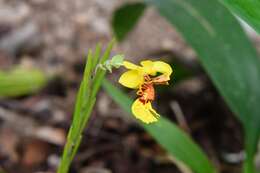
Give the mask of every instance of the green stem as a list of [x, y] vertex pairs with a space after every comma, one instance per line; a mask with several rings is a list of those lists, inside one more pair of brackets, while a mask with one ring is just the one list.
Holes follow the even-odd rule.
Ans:
[[243, 173], [256, 173], [256, 170], [254, 164], [254, 159], [252, 157], [248, 157], [245, 161], [243, 167]]

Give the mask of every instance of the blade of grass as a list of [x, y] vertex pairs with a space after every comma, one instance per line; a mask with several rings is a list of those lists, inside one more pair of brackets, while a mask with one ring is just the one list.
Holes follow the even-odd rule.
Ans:
[[82, 123], [80, 127], [81, 127], [80, 130], [81, 131], [83, 131], [87, 122], [94, 107], [96, 100], [96, 98], [91, 98], [92, 101], [91, 102], [88, 107], [89, 108], [82, 111], [85, 116], [84, 117], [81, 121], [82, 121]]
[[[91, 81], [91, 74], [93, 66], [92, 67], [93, 61], [92, 56], [92, 52], [90, 49], [86, 60], [86, 66], [84, 70], [84, 74], [82, 83], [80, 85], [79, 91], [77, 95], [75, 110], [74, 111], [72, 124], [74, 125], [72, 129], [71, 129], [75, 134], [79, 130], [82, 125], [83, 120], [82, 122], [81, 120], [84, 115], [84, 114], [82, 110], [90, 104], [90, 99], [88, 99], [90, 95], [91, 89], [90, 85]], [[75, 135], [75, 139], [79, 137]]]
[[[97, 69], [96, 77], [95, 78], [93, 84], [93, 95], [97, 95], [96, 94], [100, 87], [102, 81], [104, 77], [106, 72], [103, 70], [99, 68], [100, 69]], [[115, 39], [113, 39], [108, 45], [106, 50], [100, 60], [101, 65], [102, 64], [109, 58], [111, 50], [112, 50], [113, 46], [115, 43]]]
[[90, 95], [91, 89], [91, 74], [93, 66], [92, 65], [92, 51], [89, 51], [87, 59], [82, 82], [81, 82], [79, 91], [77, 95], [77, 97], [75, 109], [73, 117], [72, 125], [71, 125], [67, 139], [67, 143], [66, 143], [61, 161], [61, 162], [58, 169], [58, 173], [67, 173], [72, 160], [77, 150], [82, 137], [81, 138], [82, 131], [80, 130], [84, 128], [81, 127], [85, 125], [84, 123], [83, 125], [83, 119], [89, 118], [83, 116], [89, 116], [89, 114], [84, 114], [83, 108], [91, 112], [91, 111], [93, 107], [88, 106], [92, 104], [94, 105], [90, 99], [88, 99]]
[[[58, 173], [67, 173], [70, 165], [78, 149], [82, 139], [82, 134], [85, 127], [94, 107], [96, 99], [96, 95], [99, 89], [106, 72], [102, 70], [98, 69], [97, 73], [94, 77], [92, 74], [95, 70], [98, 62], [99, 62], [99, 58], [101, 49], [101, 45], [97, 45], [95, 50], [95, 54], [93, 55], [91, 50], [89, 51], [82, 81], [77, 95], [73, 119], [68, 135], [67, 139], [60, 164], [58, 168]], [[102, 57], [100, 63], [106, 61], [109, 57], [113, 44], [111, 41], [108, 47]]]
[[70, 164], [73, 160], [73, 159], [75, 156], [77, 152], [79, 147], [82, 140], [82, 135], [80, 135], [80, 136], [76, 142], [73, 149], [72, 150], [71, 157], [70, 158], [70, 162], [69, 160]]
[[103, 55], [100, 59], [100, 63], [104, 63], [109, 57], [112, 49], [115, 43], [115, 39], [111, 40], [113, 41], [110, 41]]
[[99, 62], [99, 60], [101, 49], [101, 45], [99, 42], [96, 47], [93, 59], [93, 69], [95, 69], [95, 68]]

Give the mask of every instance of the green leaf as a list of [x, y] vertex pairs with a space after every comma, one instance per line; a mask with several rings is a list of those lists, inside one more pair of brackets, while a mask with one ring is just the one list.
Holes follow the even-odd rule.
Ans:
[[38, 69], [32, 68], [27, 68], [19, 66], [9, 71], [0, 71], [0, 97], [14, 97], [21, 96], [34, 93], [38, 91], [44, 87], [47, 83], [47, 77], [43, 72]]
[[[101, 85], [103, 78], [105, 77], [106, 71], [103, 70], [99, 68], [95, 67], [96, 71], [96, 73], [95, 77], [93, 81], [93, 95], [96, 95]], [[114, 44], [115, 44], [115, 40], [114, 39], [110, 41], [105, 51], [101, 57], [100, 58], [99, 63], [103, 64], [103, 63], [107, 61], [109, 57]]]
[[260, 1], [258, 0], [219, 0], [228, 8], [234, 13], [240, 17], [244, 20], [250, 25], [259, 33], [260, 33]]
[[94, 70], [99, 62], [99, 59], [101, 51], [101, 45], [99, 42], [96, 46], [94, 55], [93, 60], [94, 62], [92, 63], [92, 67]]
[[[148, 125], [141, 123], [145, 130], [150, 133], [159, 144], [163, 147], [172, 155], [178, 160], [184, 163], [191, 169], [196, 173], [214, 173], [216, 172], [214, 168], [200, 148], [193, 142], [191, 138], [175, 125], [165, 118], [161, 116], [159, 121], [155, 123]], [[103, 87], [106, 91], [119, 106], [124, 110], [130, 114], [132, 114], [130, 109], [133, 101], [126, 95], [114, 86], [108, 81], [104, 79], [103, 83]]]
[[137, 3], [129, 3], [122, 6], [115, 11], [113, 15], [112, 22], [112, 27], [115, 35], [118, 41], [122, 41], [125, 37], [133, 28], [144, 11], [146, 6], [144, 5], [146, 4], [139, 2], [135, 2]]
[[186, 40], [195, 50], [203, 66], [217, 88], [233, 111], [241, 121], [245, 130], [245, 144], [247, 155], [245, 170], [252, 173], [254, 169], [252, 160], [257, 148], [257, 144], [260, 132], [260, 111], [259, 107], [260, 99], [260, 61], [254, 49], [236, 20], [225, 7], [221, 5], [219, 1], [205, 0], [145, 0], [148, 2], [156, 6], [162, 15], [172, 24], [176, 27]]
[[89, 50], [85, 68], [83, 78], [78, 91], [76, 100], [74, 113], [73, 116], [73, 120], [68, 133], [67, 140], [64, 148], [62, 157], [57, 172], [60, 173], [67, 173], [69, 169], [71, 163], [73, 159], [76, 154], [81, 142], [82, 138], [82, 134], [90, 116], [93, 110], [96, 100], [96, 96], [100, 88], [102, 80], [104, 79], [106, 72], [99, 69], [96, 72], [98, 62], [103, 63], [109, 58], [114, 42], [115, 41], [111, 41], [108, 46], [103, 55], [100, 58], [101, 50], [101, 46], [99, 43], [97, 46], [94, 54]]

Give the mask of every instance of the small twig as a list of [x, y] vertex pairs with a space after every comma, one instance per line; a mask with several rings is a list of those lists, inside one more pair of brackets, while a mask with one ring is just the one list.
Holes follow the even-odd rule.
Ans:
[[171, 109], [172, 109], [176, 116], [176, 118], [181, 128], [184, 129], [189, 135], [191, 132], [191, 131], [188, 125], [184, 115], [179, 104], [177, 103], [179, 102], [173, 101], [170, 104]]

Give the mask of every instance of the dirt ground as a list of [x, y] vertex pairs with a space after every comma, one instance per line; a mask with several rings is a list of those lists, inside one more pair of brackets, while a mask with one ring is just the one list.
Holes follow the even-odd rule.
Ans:
[[[24, 64], [38, 67], [47, 73], [56, 76], [47, 86], [37, 94], [11, 99], [0, 99], [0, 172], [8, 173], [55, 172], [60, 158], [73, 111], [75, 96], [83, 73], [84, 61], [88, 49], [93, 48], [99, 42], [106, 44], [113, 38], [110, 23], [114, 9], [124, 2], [117, 0], [54, 0], [0, 0], [0, 69], [7, 69], [17, 64]], [[171, 86], [158, 92], [156, 104], [159, 112], [174, 121], [187, 131], [204, 150], [222, 173], [237, 173], [240, 168], [243, 157], [243, 136], [240, 124], [228, 108], [197, 61], [195, 53], [186, 44], [172, 27], [152, 9], [149, 9], [133, 31], [124, 42], [118, 44], [113, 50], [113, 54], [125, 54], [127, 59], [134, 62], [147, 58], [157, 59], [161, 57], [175, 66], [189, 72], [187, 76], [180, 75], [173, 79]], [[140, 126], [133, 118], [122, 111], [102, 90], [99, 94], [95, 109], [89, 121], [80, 150], [73, 162], [70, 173], [179, 173], [180, 171], [164, 151]], [[107, 77], [116, 83], [118, 76], [123, 71], [119, 70]], [[252, 40], [259, 49], [260, 39], [251, 34]]]

